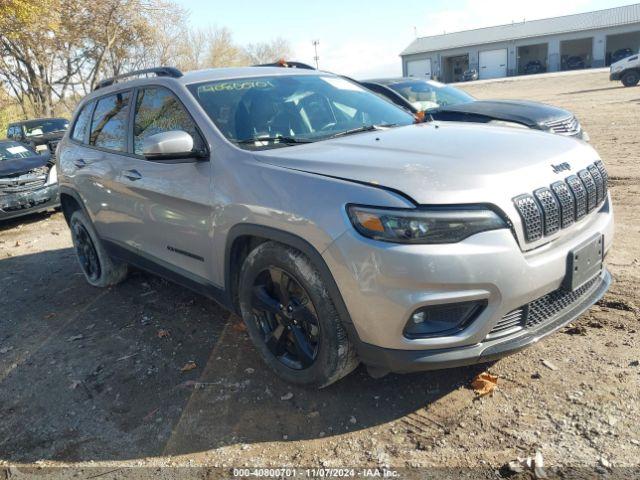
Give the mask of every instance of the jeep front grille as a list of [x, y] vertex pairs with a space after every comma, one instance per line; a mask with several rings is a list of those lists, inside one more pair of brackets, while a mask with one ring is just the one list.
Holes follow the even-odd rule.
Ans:
[[591, 212], [596, 206], [597, 202], [597, 192], [596, 185], [595, 181], [587, 169], [578, 172], [578, 176], [583, 183], [586, 189], [587, 193], [587, 212]]
[[559, 202], [556, 197], [549, 188], [545, 187], [535, 190], [534, 195], [542, 208], [543, 215], [544, 231], [545, 236], [551, 235], [557, 232], [560, 228], [560, 211]]
[[575, 211], [575, 219], [579, 220], [586, 215], [587, 211], [587, 193], [583, 183], [576, 175], [572, 175], [565, 180], [574, 196], [576, 208]]
[[508, 313], [496, 324], [488, 335], [486, 339], [492, 339], [505, 336], [514, 333], [523, 329], [534, 329], [547, 323], [574, 306], [593, 289], [596, 283], [600, 280], [601, 276], [597, 276], [572, 292], [561, 288], [543, 296], [523, 306]]
[[571, 136], [577, 135], [580, 131], [581, 127], [579, 122], [575, 116], [571, 116], [561, 120], [549, 122], [545, 123], [546, 128], [547, 127], [554, 133], [562, 135]]
[[526, 226], [525, 231], [525, 236], [527, 241], [530, 242], [540, 239], [542, 236], [543, 222], [541, 210], [532, 195], [527, 194], [518, 196], [513, 200], [523, 221]]
[[516, 196], [513, 201], [522, 221], [525, 240], [531, 243], [545, 236], [550, 236], [580, 220], [588, 213], [604, 202], [607, 196], [608, 182], [608, 176], [601, 161], [597, 161], [575, 175], [570, 176], [561, 181], [554, 182], [550, 187], [543, 187], [535, 190], [532, 195], [528, 193]]

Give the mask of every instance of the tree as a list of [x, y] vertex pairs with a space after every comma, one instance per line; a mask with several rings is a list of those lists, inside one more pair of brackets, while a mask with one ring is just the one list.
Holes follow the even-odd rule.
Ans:
[[149, 51], [159, 37], [153, 25], [163, 24], [157, 20], [168, 11], [181, 14], [175, 5], [159, 0], [103, 0], [89, 3], [82, 0], [8, 0], [10, 8], [0, 8], [0, 29], [3, 33], [0, 37], [0, 79], [19, 102], [25, 115], [30, 111], [37, 115], [52, 115], [55, 103], [72, 98], [77, 94], [87, 94], [102, 77], [116, 75], [144, 63], [149, 56]]
[[280, 37], [278, 37], [268, 42], [262, 42], [249, 44], [245, 47], [245, 51], [251, 63], [254, 64], [273, 63], [281, 59], [289, 60], [292, 56], [292, 48], [289, 41]]
[[231, 31], [224, 27], [217, 29], [209, 29], [206, 33], [208, 40], [208, 47], [206, 61], [206, 67], [223, 67], [244, 66], [249, 64], [249, 60], [246, 56], [242, 48], [233, 42], [233, 37]]
[[234, 41], [232, 32], [227, 28], [188, 29], [188, 12], [167, 0], [101, 0], [97, 2], [82, 0], [0, 0], [0, 82], [21, 107], [23, 116], [51, 116], [57, 108], [71, 111], [79, 98], [94, 89], [101, 79], [133, 70], [161, 65], [172, 66], [185, 70], [213, 67], [237, 66], [269, 62], [291, 57], [291, 47], [288, 41], [278, 37], [272, 41], [241, 46]]

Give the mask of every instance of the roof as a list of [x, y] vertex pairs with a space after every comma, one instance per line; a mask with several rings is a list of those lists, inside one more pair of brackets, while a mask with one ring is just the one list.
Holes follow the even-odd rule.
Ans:
[[420, 81], [422, 80], [412, 77], [392, 77], [388, 78], [379, 78], [362, 80], [361, 83], [375, 83], [383, 85], [390, 85], [403, 82], [410, 81], [416, 81], [416, 80]]
[[540, 36], [579, 31], [629, 24], [640, 23], [640, 4], [625, 6], [589, 12], [537, 20], [519, 22], [510, 24], [418, 38], [413, 41], [400, 55], [407, 55], [455, 48], [473, 45], [484, 44]]
[[155, 84], [169, 84], [173, 81], [185, 86], [205, 82], [223, 80], [229, 80], [270, 76], [316, 75], [333, 75], [329, 72], [314, 70], [308, 70], [300, 68], [266, 67], [227, 67], [223, 68], [210, 68], [185, 72], [181, 77], [163, 76], [152, 77], [134, 76], [129, 79], [125, 77], [91, 92], [83, 98], [78, 107], [96, 98], [106, 94], [130, 88], [145, 86], [151, 82]]
[[183, 76], [177, 79], [180, 83], [187, 84], [197, 83], [205, 81], [211, 81], [227, 79], [258, 77], [285, 75], [283, 76], [298, 75], [310, 75], [327, 74], [327, 72], [297, 68], [269, 67], [270, 66], [255, 66], [252, 67], [213, 68], [186, 72]]

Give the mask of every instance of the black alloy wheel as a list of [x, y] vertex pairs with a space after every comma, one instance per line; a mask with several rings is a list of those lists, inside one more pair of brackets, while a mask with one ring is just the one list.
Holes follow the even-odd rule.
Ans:
[[294, 370], [303, 370], [309, 368], [317, 358], [320, 344], [320, 325], [317, 312], [308, 293], [294, 277], [280, 268], [271, 266], [258, 274], [253, 284], [251, 306], [256, 324], [262, 335], [267, 348], [280, 363]]
[[75, 242], [77, 254], [81, 267], [88, 278], [95, 281], [100, 278], [101, 272], [99, 257], [91, 237], [85, 227], [79, 222], [74, 222], [72, 230]]

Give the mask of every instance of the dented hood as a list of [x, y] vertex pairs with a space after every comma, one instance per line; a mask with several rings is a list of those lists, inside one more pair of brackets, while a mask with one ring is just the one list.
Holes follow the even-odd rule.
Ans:
[[[352, 135], [305, 145], [268, 150], [254, 153], [260, 161], [291, 169], [386, 187], [401, 192], [421, 204], [443, 204], [487, 202], [504, 205], [505, 199], [544, 186], [578, 171], [597, 159], [597, 153], [586, 143], [573, 139], [538, 131], [455, 122], [433, 122]], [[553, 166], [567, 162], [570, 166], [560, 174], [554, 172]]]

